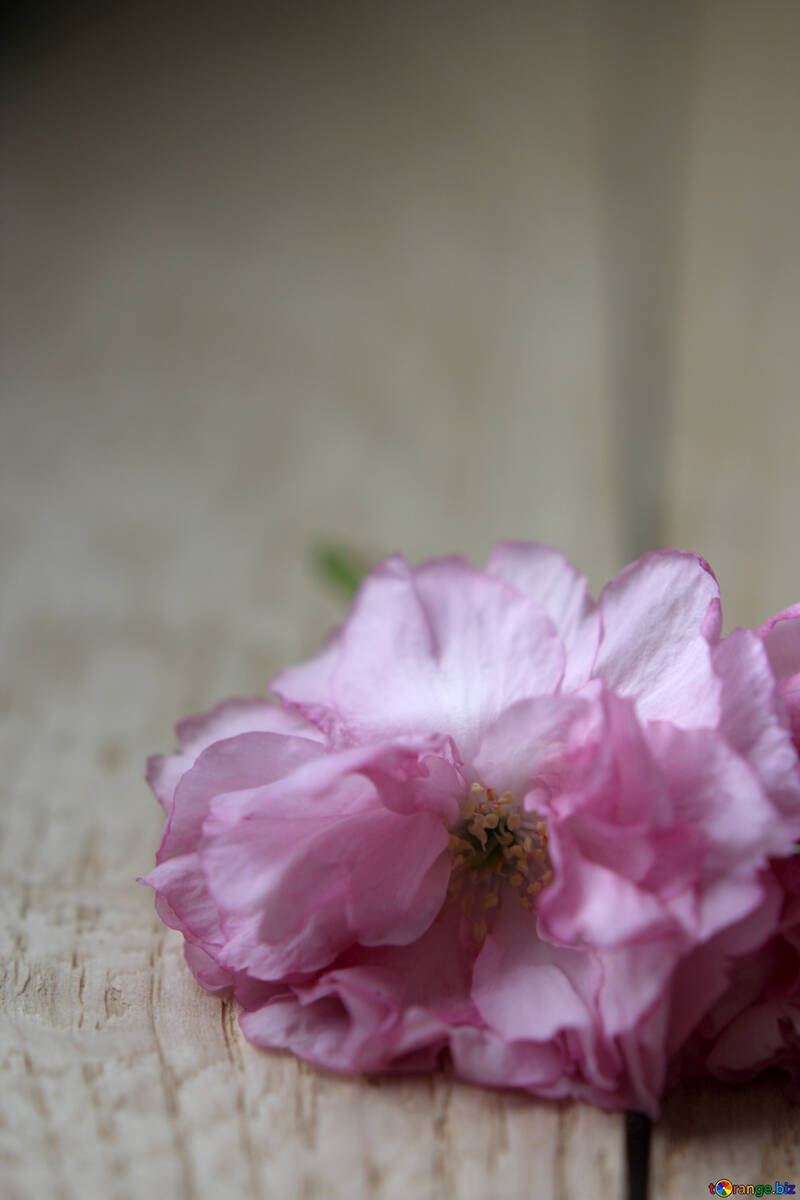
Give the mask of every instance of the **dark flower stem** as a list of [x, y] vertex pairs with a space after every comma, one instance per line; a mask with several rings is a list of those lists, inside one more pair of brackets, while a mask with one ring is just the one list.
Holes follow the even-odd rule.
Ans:
[[626, 1113], [626, 1171], [627, 1175], [626, 1200], [647, 1200], [648, 1193], [649, 1160], [651, 1125], [650, 1119], [643, 1113], [632, 1111]]

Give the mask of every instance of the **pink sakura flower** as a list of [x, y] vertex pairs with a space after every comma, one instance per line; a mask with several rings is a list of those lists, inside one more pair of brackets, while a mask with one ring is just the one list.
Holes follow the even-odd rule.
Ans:
[[538, 544], [500, 543], [481, 572], [452, 557], [411, 568], [395, 555], [365, 579], [347, 619], [317, 658], [283, 672], [271, 685], [283, 708], [261, 699], [234, 701], [179, 725], [180, 754], [151, 760], [147, 777], [168, 814], [157, 866], [148, 876], [162, 920], [184, 933], [188, 964], [209, 991], [231, 988], [243, 1006], [242, 1029], [258, 1045], [286, 1048], [323, 1067], [347, 1071], [424, 1070], [446, 1061], [462, 1079], [656, 1113], [668, 1062], [723, 993], [736, 964], [765, 944], [780, 928], [781, 891], [769, 861], [789, 855], [800, 830], [800, 772], [768, 643], [742, 629], [721, 640], [718, 584], [706, 564], [695, 556], [668, 551], [646, 555], [614, 578], [594, 604], [581, 577], [557, 551]]
[[[778, 1067], [790, 1072], [790, 1094], [800, 1100], [800, 853], [787, 858], [775, 858], [770, 864], [770, 887], [779, 909], [772, 937], [735, 962], [729, 984], [695, 1032], [675, 1065], [676, 1070], [708, 1072], [731, 1081], [743, 1080], [768, 1067]], [[772, 617], [759, 631], [786, 711], [795, 747], [800, 752], [800, 605]]]

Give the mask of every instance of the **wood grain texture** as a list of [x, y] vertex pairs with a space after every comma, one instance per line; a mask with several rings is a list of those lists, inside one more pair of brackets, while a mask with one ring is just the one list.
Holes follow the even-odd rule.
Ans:
[[564, 544], [598, 584], [618, 562], [599, 211], [604, 199], [595, 172], [587, 9], [512, 11], [499, 23], [476, 7], [465, 21], [365, 7], [349, 16], [220, 18], [211, 14], [93, 16], [6, 76], [7, 139], [2, 502], [2, 917], [0, 1190], [5, 1198], [181, 1197], [521, 1200], [535, 1190], [567, 1199], [592, 1175], [610, 1196], [621, 1190], [620, 1118], [454, 1084], [443, 1077], [396, 1081], [340, 1079], [244, 1043], [233, 1008], [203, 994], [184, 967], [179, 940], [154, 918], [151, 895], [133, 881], [152, 864], [161, 817], [141, 778], [146, 753], [170, 748], [172, 721], [227, 694], [258, 691], [280, 666], [314, 650], [340, 612], [308, 570], [315, 539], [341, 536], [369, 555], [400, 547], [412, 558], [459, 549], [480, 560], [494, 536], [538, 536]]
[[798, 149], [800, 8], [775, 0], [755, 6], [739, 0], [705, 5], [698, 26], [698, 77], [688, 159], [676, 354], [676, 416], [670, 440], [670, 481], [665, 528], [668, 542], [702, 550], [720, 576], [727, 625], [757, 625], [800, 597], [800, 567], [794, 523], [800, 500], [797, 449], [800, 438], [800, 340], [797, 333], [800, 308], [800, 164]]
[[[797, 448], [800, 437], [800, 343], [797, 332], [800, 309], [800, 163], [797, 134], [800, 105], [800, 8], [770, 0], [756, 6], [740, 2], [704, 4], [697, 23], [699, 63], [686, 171], [686, 200], [677, 322], [675, 418], [670, 439], [669, 485], [664, 525], [668, 544], [701, 551], [720, 578], [726, 627], [757, 624], [800, 598], [800, 565], [794, 521], [800, 507]], [[671, 1097], [653, 1136], [653, 1175], [658, 1184], [652, 1200], [684, 1200], [720, 1177], [752, 1184], [789, 1180], [800, 1186], [800, 1109], [784, 1100], [778, 1079], [735, 1089], [709, 1085], [685, 1087]]]
[[[625, 56], [648, 44], [642, 24], [613, 39], [627, 5], [564, 4], [322, 7], [288, 14], [241, 5], [82, 13], [4, 72], [2, 435], [0, 439], [0, 956], [0, 1193], [5, 1198], [205, 1197], [506, 1200], [622, 1193], [623, 1129], [617, 1116], [461, 1086], [441, 1076], [413, 1080], [341, 1079], [244, 1043], [233, 1008], [203, 994], [184, 967], [179, 939], [154, 919], [151, 896], [133, 882], [153, 861], [161, 817], [141, 778], [146, 754], [170, 748], [172, 721], [227, 694], [257, 692], [280, 666], [312, 652], [340, 611], [309, 573], [309, 549], [319, 537], [344, 539], [366, 554], [464, 552], [478, 562], [496, 536], [538, 537], [561, 544], [597, 588], [621, 565], [633, 542], [666, 515], [669, 538], [701, 549], [720, 569], [736, 620], [800, 594], [782, 551], [798, 486], [782, 431], [794, 430], [791, 239], [796, 209], [766, 188], [786, 237], [772, 242], [752, 216], [757, 182], [743, 208], [719, 203], [735, 191], [724, 147], [744, 164], [766, 153], [764, 173], [794, 196], [788, 128], [777, 93], [793, 94], [790, 6], [769, 5], [782, 73], [749, 63], [747, 6], [674, 8], [646, 61], [664, 74], [653, 113], [683, 174], [671, 187], [663, 224], [647, 203], [646, 160], [629, 176], [608, 166], [625, 145], [650, 154], [646, 114], [611, 136], [608, 122], [647, 92], [648, 69], [624, 82]], [[709, 1087], [672, 1098], [654, 1142], [654, 1199], [704, 1193], [710, 1162], [789, 1171], [796, 1119], [772, 1086], [738, 1093]], [[675, 291], [678, 389], [669, 380], [670, 356], [643, 315], [642, 245], [652, 248], [659, 291]], [[658, 364], [638, 416], [632, 398], [649, 354], [631, 355], [632, 327], [642, 330]], [[732, 362], [721, 354], [726, 320], [759, 310], [758, 344], [738, 333]], [[760, 113], [746, 151], [724, 114], [747, 126], [743, 76]], [[705, 311], [704, 296], [724, 257], [724, 314]], [[735, 384], [737, 401], [716, 445], [716, 406]], [[625, 203], [639, 205], [636, 238], [626, 241]], [[768, 379], [755, 410], [744, 380]], [[666, 469], [652, 445], [671, 426]], [[680, 114], [658, 110], [684, 85]], [[657, 496], [666, 472], [668, 506], [659, 515]], [[649, 516], [625, 514], [639, 494]], [[757, 499], [769, 531], [748, 515]]]
[[708, 1184], [720, 1179], [745, 1184], [772, 1184], [787, 1181], [797, 1183], [800, 1172], [800, 1126], [796, 1105], [790, 1105], [783, 1095], [781, 1078], [765, 1077], [744, 1086], [728, 1087], [710, 1082], [684, 1084], [667, 1098], [662, 1117], [653, 1132], [651, 1169], [652, 1179], [652, 1200], [681, 1200], [688, 1196], [708, 1195]]

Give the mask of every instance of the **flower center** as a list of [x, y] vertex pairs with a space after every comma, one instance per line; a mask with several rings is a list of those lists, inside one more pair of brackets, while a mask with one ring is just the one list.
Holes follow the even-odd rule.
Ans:
[[536, 896], [553, 878], [547, 847], [548, 840], [545, 821], [519, 811], [509, 791], [500, 795], [476, 782], [472, 786], [458, 824], [451, 832], [449, 846], [453, 859], [448, 891], [449, 899], [458, 899], [463, 915], [472, 921], [472, 937], [480, 943], [487, 933], [486, 915], [499, 903], [501, 888], [506, 884], [514, 890], [524, 907], [530, 911]]

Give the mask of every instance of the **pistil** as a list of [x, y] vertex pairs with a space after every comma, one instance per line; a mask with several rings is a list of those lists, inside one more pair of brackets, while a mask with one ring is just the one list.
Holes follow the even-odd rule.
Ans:
[[548, 852], [548, 837], [545, 820], [531, 818], [516, 807], [511, 791], [500, 794], [476, 782], [472, 784], [458, 824], [451, 833], [449, 845], [453, 860], [448, 897], [459, 902], [464, 917], [472, 921], [471, 935], [476, 942], [481, 942], [487, 934], [487, 914], [499, 904], [503, 886], [511, 887], [526, 910], [531, 911], [536, 897], [553, 879]]

